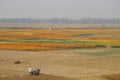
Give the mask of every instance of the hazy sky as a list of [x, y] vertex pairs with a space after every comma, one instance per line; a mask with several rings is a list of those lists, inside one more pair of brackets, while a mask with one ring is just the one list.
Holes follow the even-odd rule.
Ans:
[[120, 18], [120, 0], [0, 0], [0, 18], [29, 18], [27, 17], [36, 18], [51, 18], [56, 17], [63, 18], [61, 17], [76, 18], [86, 17], [109, 18]]

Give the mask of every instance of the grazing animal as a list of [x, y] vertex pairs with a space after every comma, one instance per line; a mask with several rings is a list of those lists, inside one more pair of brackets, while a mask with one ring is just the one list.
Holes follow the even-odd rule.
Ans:
[[14, 64], [21, 64], [21, 61], [15, 61]]
[[34, 75], [35, 76], [40, 74], [40, 69], [35, 69], [37, 70], [33, 70], [31, 73], [30, 71], [30, 75]]
[[40, 73], [40, 69], [36, 69], [35, 71], [35, 75], [39, 75]]

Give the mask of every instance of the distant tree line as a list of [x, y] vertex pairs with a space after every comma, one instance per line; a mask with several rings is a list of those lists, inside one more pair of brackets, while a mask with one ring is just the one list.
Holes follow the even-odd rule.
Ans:
[[85, 18], [75, 19], [61, 18], [54, 18], [48, 19], [34, 18], [2, 18], [4, 19], [0, 19], [0, 23], [42, 23], [57, 24], [120, 24], [120, 19], [116, 18], [108, 18], [110, 19], [106, 18]]

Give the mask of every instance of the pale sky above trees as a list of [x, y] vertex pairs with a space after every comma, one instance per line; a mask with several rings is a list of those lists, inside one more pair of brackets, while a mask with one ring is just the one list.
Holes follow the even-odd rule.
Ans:
[[82, 17], [86, 17], [101, 18], [120, 18], [120, 0], [0, 0], [0, 18], [29, 18], [27, 17], [36, 18], [47, 18], [60, 17], [58, 18], [66, 17], [74, 19], [77, 19]]

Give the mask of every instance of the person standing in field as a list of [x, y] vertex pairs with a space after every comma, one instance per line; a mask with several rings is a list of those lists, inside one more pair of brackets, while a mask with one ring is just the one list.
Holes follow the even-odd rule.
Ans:
[[28, 69], [28, 72], [32, 75], [33, 74], [33, 70], [30, 66]]

